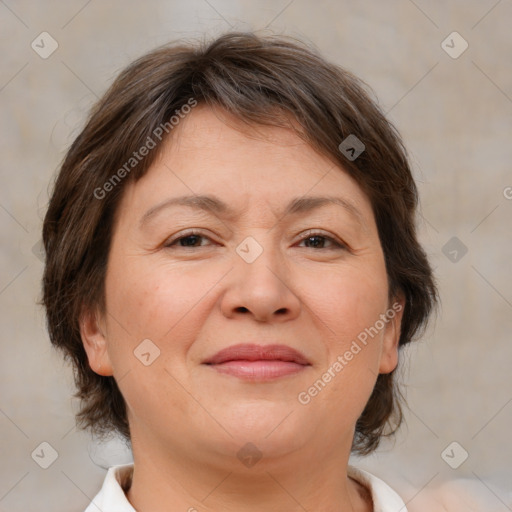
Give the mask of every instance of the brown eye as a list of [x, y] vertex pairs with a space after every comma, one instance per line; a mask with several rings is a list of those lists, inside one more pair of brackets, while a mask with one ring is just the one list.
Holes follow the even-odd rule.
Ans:
[[[309, 233], [301, 239], [301, 243], [304, 242], [311, 245], [305, 247], [308, 248], [325, 249], [346, 249], [346, 246], [333, 238], [325, 235], [321, 233]], [[325, 247], [326, 241], [330, 246]]]
[[203, 234], [196, 231], [192, 231], [172, 239], [165, 243], [164, 247], [168, 248], [172, 247], [185, 248], [192, 247], [190, 248], [200, 247], [206, 245], [201, 243], [201, 240], [211, 240]]

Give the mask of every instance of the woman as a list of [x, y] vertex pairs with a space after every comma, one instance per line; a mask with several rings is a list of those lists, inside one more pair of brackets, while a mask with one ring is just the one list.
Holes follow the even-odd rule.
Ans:
[[94, 108], [87, 124], [69, 149], [58, 176], [43, 227], [45, 251], [44, 298], [51, 341], [72, 361], [82, 407], [77, 422], [99, 435], [115, 431], [124, 437], [132, 448], [134, 463], [110, 468], [102, 488], [86, 511], [312, 511], [406, 511], [402, 499], [380, 479], [348, 465], [349, 453], [367, 454], [376, 449], [382, 436], [391, 434], [402, 421], [394, 376], [400, 351], [424, 326], [438, 298], [431, 268], [418, 242], [414, 225], [417, 191], [399, 135], [375, 105], [358, 79], [297, 42], [285, 37], [260, 37], [250, 33], [230, 33], [198, 46], [176, 44], [150, 52], [126, 68]]

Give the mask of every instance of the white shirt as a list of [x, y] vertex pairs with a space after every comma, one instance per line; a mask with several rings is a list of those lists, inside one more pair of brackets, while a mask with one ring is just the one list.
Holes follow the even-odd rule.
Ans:
[[[136, 512], [125, 496], [125, 489], [130, 485], [133, 469], [133, 463], [121, 465], [113, 466], [108, 469], [102, 488], [87, 508], [85, 512], [126, 512]], [[370, 491], [373, 500], [374, 512], [408, 512], [404, 503], [397, 493], [381, 480], [368, 472], [348, 466], [348, 475], [359, 482]]]

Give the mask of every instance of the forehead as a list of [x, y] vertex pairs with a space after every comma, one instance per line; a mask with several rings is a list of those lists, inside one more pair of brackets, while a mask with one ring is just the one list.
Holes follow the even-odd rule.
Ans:
[[290, 128], [246, 124], [222, 110], [199, 105], [176, 126], [168, 139], [164, 141], [159, 156], [141, 179], [128, 185], [122, 203], [134, 212], [143, 208], [148, 209], [174, 197], [207, 194], [222, 198], [236, 212], [255, 203], [260, 207], [271, 208], [274, 213], [281, 211], [284, 203], [288, 206], [291, 200], [303, 196], [340, 196], [359, 210], [364, 217], [372, 216], [371, 205], [359, 186], [340, 165], [317, 151]]
[[278, 126], [249, 123], [236, 117], [220, 107], [210, 107], [201, 103], [188, 115], [184, 117], [168, 139], [164, 143], [164, 153], [173, 152], [175, 157], [189, 158], [196, 155], [216, 160], [231, 160], [253, 154], [258, 154], [258, 161], [265, 162], [267, 155], [272, 158], [281, 156], [286, 158], [291, 162], [324, 160], [327, 164], [330, 159], [316, 151], [291, 128], [303, 132], [297, 121], [289, 114], [276, 112], [276, 116], [290, 127], [286, 128]]

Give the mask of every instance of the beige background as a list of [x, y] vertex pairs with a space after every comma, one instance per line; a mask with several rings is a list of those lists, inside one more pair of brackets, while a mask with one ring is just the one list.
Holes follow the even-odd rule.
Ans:
[[[400, 130], [411, 155], [422, 198], [421, 237], [436, 270], [442, 296], [442, 311], [425, 338], [403, 355], [403, 373], [410, 409], [406, 411], [406, 424], [394, 444], [384, 444], [377, 454], [355, 462], [396, 486], [411, 509], [424, 501], [445, 481], [472, 479], [450, 485], [478, 492], [487, 503], [477, 510], [504, 512], [512, 509], [511, 427], [512, 421], [511, 335], [512, 321], [511, 228], [512, 212], [511, 131], [512, 107], [512, 4], [510, 0], [409, 1], [247, 0], [133, 1], [0, 1], [0, 106], [1, 163], [0, 216], [2, 243], [0, 285], [2, 340], [0, 380], [0, 511], [83, 511], [100, 486], [106, 471], [100, 467], [130, 459], [116, 445], [100, 447], [74, 428], [71, 373], [51, 347], [45, 330], [43, 313], [36, 303], [43, 266], [36, 250], [52, 177], [91, 105], [126, 64], [153, 47], [179, 37], [213, 36], [228, 29], [260, 29], [297, 36], [315, 45], [328, 58], [354, 72], [373, 87], [383, 107]], [[58, 50], [44, 60], [31, 47], [31, 42], [44, 30], [58, 42]], [[448, 466], [440, 454], [454, 440], [470, 455], [456, 471]], [[42, 442], [48, 442], [58, 453], [58, 459], [45, 471], [30, 456]], [[455, 30], [470, 44], [457, 59], [450, 57], [440, 45]], [[450, 261], [445, 245], [454, 235], [469, 249], [458, 262]]]

